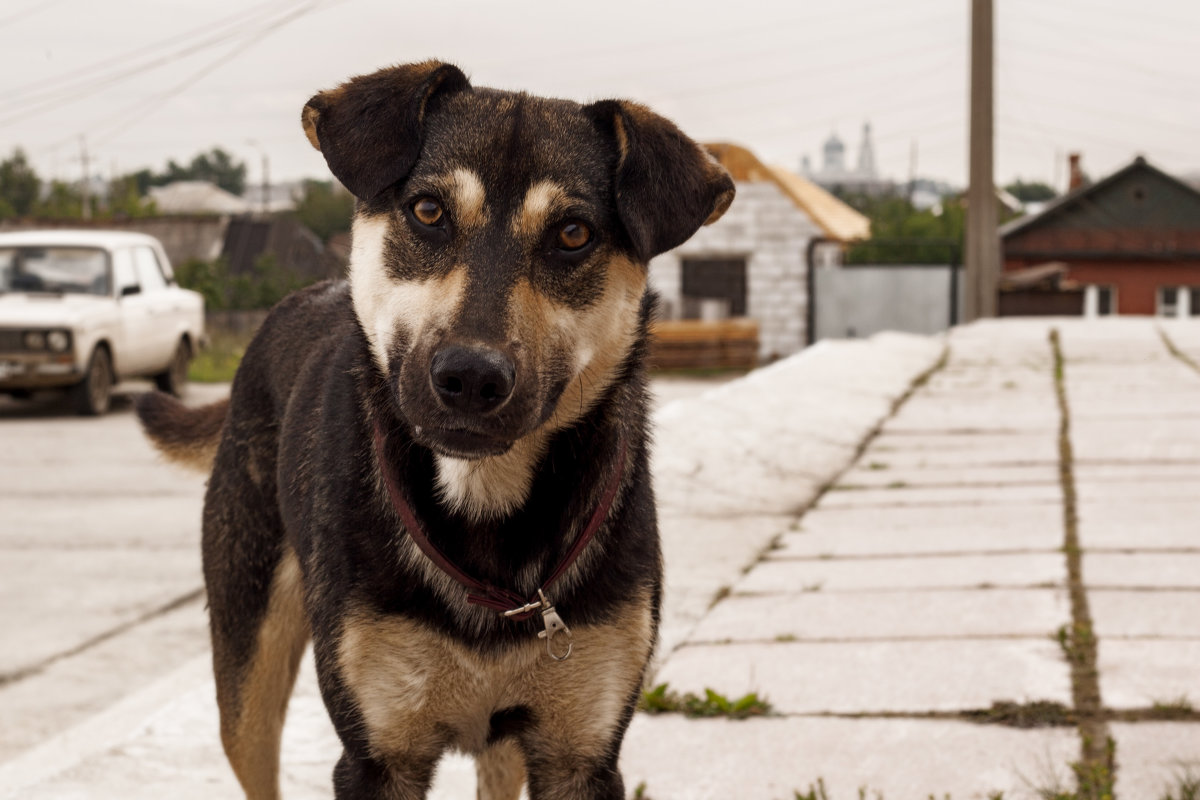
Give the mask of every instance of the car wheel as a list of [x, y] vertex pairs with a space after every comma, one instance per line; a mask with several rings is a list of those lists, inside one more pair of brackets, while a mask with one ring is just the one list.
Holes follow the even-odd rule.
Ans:
[[168, 368], [162, 372], [154, 376], [155, 383], [160, 390], [179, 397], [186, 386], [191, 358], [191, 349], [186, 341], [181, 339], [177, 345]]
[[71, 388], [71, 400], [77, 412], [83, 415], [94, 416], [104, 414], [110, 405], [113, 384], [111, 358], [107, 349], [103, 347], [97, 347], [93, 352], [84, 379]]

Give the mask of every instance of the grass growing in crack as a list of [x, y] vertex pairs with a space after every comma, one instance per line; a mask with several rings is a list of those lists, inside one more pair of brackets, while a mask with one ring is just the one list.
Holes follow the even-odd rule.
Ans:
[[[1059, 788], [1037, 790], [1040, 800], [1114, 800], [1116, 767], [1115, 760], [1115, 742], [1110, 736], [1105, 743], [1102, 759], [1076, 762], [1069, 765], [1076, 781], [1076, 789], [1072, 791], [1065, 791]], [[1085, 750], [1090, 749], [1085, 742]]]
[[638, 706], [639, 710], [649, 714], [680, 713], [690, 718], [723, 717], [733, 719], [744, 719], [772, 714], [773, 709], [769, 702], [754, 692], [735, 699], [731, 699], [709, 688], [705, 688], [703, 696], [689, 692], [681, 694], [670, 689], [668, 683], [661, 683], [651, 689], [643, 691]]
[[1058, 628], [1054, 636], [1069, 663], [1083, 667], [1088, 666], [1091, 654], [1095, 652], [1095, 638], [1090, 626], [1077, 623], [1069, 625], [1063, 625]]
[[1157, 700], [1153, 702], [1149, 713], [1152, 718], [1158, 720], [1166, 720], [1189, 719], [1195, 714], [1195, 709], [1187, 696], [1182, 695], [1172, 700], [1162, 701]]
[[1160, 800], [1200, 800], [1200, 776], [1193, 772], [1191, 767], [1184, 765], [1180, 773], [1175, 776], [1173, 785], [1166, 789]]
[[965, 718], [977, 723], [994, 724], [1023, 729], [1074, 726], [1077, 722], [1077, 716], [1073, 710], [1063, 704], [1051, 701], [1035, 701], [1024, 703], [1018, 703], [1010, 701], [997, 701], [992, 704], [990, 708], [963, 712]]
[[[793, 800], [831, 800], [829, 793], [822, 778], [818, 778], [817, 783], [809, 785], [807, 791], [793, 790]], [[885, 800], [883, 793], [878, 791], [872, 791], [869, 787], [861, 786], [858, 789], [858, 800]], [[994, 792], [987, 795], [987, 800], [1004, 800], [1003, 792]], [[939, 800], [938, 796], [932, 793], [928, 795], [928, 800]], [[941, 796], [941, 800], [951, 800], [951, 795], [947, 793]]]
[[874, 471], [879, 471], [888, 469], [889, 465], [883, 462], [875, 461], [871, 461], [867, 466], [868, 469]]

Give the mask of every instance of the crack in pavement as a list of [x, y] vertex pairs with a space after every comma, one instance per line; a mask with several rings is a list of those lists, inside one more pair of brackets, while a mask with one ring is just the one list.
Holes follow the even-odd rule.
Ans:
[[33, 664], [14, 670], [0, 674], [0, 689], [39, 674], [54, 664], [66, 659], [80, 655], [107, 641], [131, 631], [144, 624], [203, 598], [205, 593], [204, 588], [200, 587], [183, 594], [132, 619], [91, 637], [76, 646], [49, 656]]

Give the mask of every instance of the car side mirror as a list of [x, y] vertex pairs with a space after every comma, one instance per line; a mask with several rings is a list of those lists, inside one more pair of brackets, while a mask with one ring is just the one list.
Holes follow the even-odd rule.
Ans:
[[129, 285], [122, 288], [121, 293], [121, 297], [125, 297], [142, 293], [140, 285]]

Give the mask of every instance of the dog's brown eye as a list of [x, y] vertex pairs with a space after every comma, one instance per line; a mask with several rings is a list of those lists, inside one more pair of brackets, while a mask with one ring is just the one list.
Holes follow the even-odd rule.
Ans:
[[582, 222], [569, 222], [561, 227], [558, 233], [557, 244], [562, 250], [574, 251], [583, 248], [591, 241], [592, 235], [590, 228]]
[[424, 197], [419, 199], [413, 204], [412, 209], [413, 216], [421, 223], [428, 226], [437, 226], [443, 221], [444, 213], [438, 202], [428, 197]]

